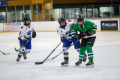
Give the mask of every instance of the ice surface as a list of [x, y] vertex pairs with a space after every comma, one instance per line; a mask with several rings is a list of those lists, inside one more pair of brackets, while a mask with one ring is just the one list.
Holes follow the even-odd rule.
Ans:
[[[109, 32], [108, 33], [104, 32], [98, 32], [95, 44], [93, 48], [94, 55], [94, 59], [95, 67], [91, 68], [85, 68], [85, 63], [82, 64], [81, 67], [75, 67], [75, 62], [78, 60], [79, 56], [79, 55], [74, 48], [75, 47], [71, 47], [69, 50], [70, 55], [69, 56], [70, 58], [68, 67], [61, 67], [61, 65], [60, 65], [63, 60], [63, 56], [62, 54], [53, 60], [51, 61], [46, 61], [44, 64], [40, 65], [35, 65], [35, 62], [38, 61], [43, 61], [50, 53], [56, 46], [60, 41], [60, 39], [56, 32], [37, 32], [37, 36], [36, 38], [32, 40], [32, 48], [31, 53], [30, 53], [27, 55], [28, 59], [26, 60], [23, 59], [23, 56], [18, 64], [16, 61], [17, 55], [18, 55], [16, 51], [15, 53], [14, 47], [19, 48], [19, 41], [17, 40], [19, 32], [15, 32], [13, 33], [0, 33], [0, 50], [7, 53], [7, 52], [11, 52], [11, 54], [9, 55], [2, 55], [4, 54], [0, 53], [0, 80], [120, 80], [120, 33], [116, 32], [113, 33]], [[62, 43], [50, 57], [51, 58], [53, 57], [62, 51]], [[88, 62], [87, 60], [86, 64]]]

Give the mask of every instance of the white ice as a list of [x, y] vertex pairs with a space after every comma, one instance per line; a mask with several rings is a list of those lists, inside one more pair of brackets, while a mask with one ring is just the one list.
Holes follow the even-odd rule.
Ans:
[[[18, 54], [19, 53], [15, 52], [14, 47], [19, 48], [19, 41], [17, 40], [19, 32], [15, 32], [13, 33], [0, 33], [0, 50], [1, 50], [6, 53], [10, 52], [12, 54], [8, 55], [2, 55], [4, 54], [0, 53], [0, 80], [120, 80], [120, 33], [118, 32], [97, 32], [97, 36], [95, 44], [93, 48], [94, 56], [94, 62], [95, 64], [93, 68], [85, 68], [85, 63], [82, 64], [81, 67], [75, 67], [75, 63], [78, 59], [79, 57], [79, 53], [77, 53], [73, 46], [69, 50], [69, 58], [70, 56], [69, 62], [69, 66], [67, 67], [61, 67], [61, 65], [60, 65], [63, 60], [63, 56], [62, 54], [53, 60], [49, 61], [46, 61], [44, 64], [40, 65], [35, 65], [35, 62], [38, 61], [43, 61], [50, 53], [56, 46], [60, 41], [60, 39], [56, 32], [37, 32], [37, 36], [36, 38], [32, 40], [32, 48], [31, 53], [30, 53], [27, 55], [28, 59], [26, 60], [22, 59], [24, 58], [22, 57], [20, 62], [18, 63], [17, 64], [16, 59]], [[50, 57], [51, 58], [58, 54], [62, 51], [62, 44], [61, 44]], [[88, 62], [87, 60], [86, 64]]]

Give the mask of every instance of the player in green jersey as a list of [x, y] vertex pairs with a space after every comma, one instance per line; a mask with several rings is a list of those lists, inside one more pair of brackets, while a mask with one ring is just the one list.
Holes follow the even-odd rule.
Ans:
[[87, 19], [85, 22], [82, 16], [79, 16], [79, 18], [77, 18], [77, 23], [73, 25], [70, 31], [71, 34], [75, 36], [77, 35], [76, 32], [78, 31], [81, 33], [78, 35], [78, 39], [79, 39], [85, 35], [87, 35], [83, 38], [82, 38], [80, 51], [79, 54], [79, 59], [75, 64], [76, 66], [80, 66], [78, 65], [82, 64], [83, 58], [86, 50], [88, 54], [88, 56], [89, 62], [85, 65], [88, 66], [93, 66], [94, 62], [93, 61], [93, 52], [92, 48], [94, 44], [96, 37], [96, 35], [97, 25], [96, 25], [92, 22], [91, 21], [87, 21]]

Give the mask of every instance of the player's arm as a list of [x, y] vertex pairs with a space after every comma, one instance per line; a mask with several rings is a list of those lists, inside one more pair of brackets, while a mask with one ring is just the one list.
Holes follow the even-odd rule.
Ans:
[[[86, 36], [86, 33], [82, 31], [82, 29], [77, 28], [79, 27], [77, 23], [74, 25], [73, 26], [70, 31], [71, 34], [75, 34], [73, 35], [79, 39], [83, 37], [84, 36]], [[77, 31], [81, 33], [79, 34], [77, 34]]]
[[79, 38], [83, 36], [85, 35], [79, 34], [78, 33], [78, 32], [82, 31], [78, 29], [80, 28], [77, 27], [79, 27], [77, 23], [73, 25], [70, 30], [70, 34], [68, 35], [71, 39], [78, 38], [79, 36]]
[[58, 28], [57, 31], [57, 33], [60, 37], [62, 42], [65, 43], [67, 40], [62, 33], [60, 28]]
[[97, 29], [97, 25], [96, 25], [92, 22], [88, 21], [87, 20], [85, 24], [86, 26], [87, 27], [82, 30], [88, 35], [86, 36], [89, 36], [95, 34]]
[[63, 36], [62, 32], [60, 28], [57, 29], [57, 33], [60, 37], [64, 37], [64, 34]]
[[91, 22], [92, 27], [91, 30], [97, 30], [97, 25]]
[[75, 23], [71, 28], [70, 30], [70, 34], [76, 36], [77, 34], [77, 30], [78, 32], [77, 27]]
[[21, 26], [20, 33], [19, 34], [19, 38], [23, 40], [23, 44], [26, 45], [27, 43], [25, 37], [25, 31], [26, 33], [24, 26]]
[[96, 26], [93, 22], [87, 21], [85, 21], [85, 24], [88, 25], [84, 30], [86, 32], [90, 30], [90, 31], [95, 32], [96, 32], [97, 28], [97, 24]]
[[32, 37], [35, 38], [36, 36], [36, 32], [35, 32], [33, 24], [32, 23], [32, 28], [33, 32], [32, 33]]
[[21, 26], [20, 32], [19, 35], [19, 39], [20, 37], [23, 41], [25, 38], [25, 31], [24, 26]]

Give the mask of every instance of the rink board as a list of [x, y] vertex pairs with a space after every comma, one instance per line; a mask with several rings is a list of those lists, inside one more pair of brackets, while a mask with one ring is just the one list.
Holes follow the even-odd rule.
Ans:
[[[110, 19], [112, 20], [108, 19], [110, 20], [88, 20], [96, 24], [97, 26], [97, 31], [101, 32], [100, 31], [102, 30], [103, 32], [107, 32], [105, 31], [110, 32], [112, 31], [113, 32], [116, 31], [114, 32], [120, 31], [120, 20], [118, 19]], [[58, 27], [59, 27], [58, 21], [46, 21], [42, 22], [32, 22], [32, 23], [34, 26], [35, 31], [40, 32], [56, 32]], [[13, 31], [19, 31], [20, 28], [23, 24], [23, 22], [18, 22], [16, 23], [0, 23], [0, 32], [6, 31], [9, 32], [13, 32], [11, 31], [15, 32]], [[115, 31], [115, 30], [110, 29], [112, 30], [103, 30], [101, 29], [102, 23], [101, 25], [101, 21], [112, 21], [115, 20], [117, 21], [117, 24], [118, 30]]]

